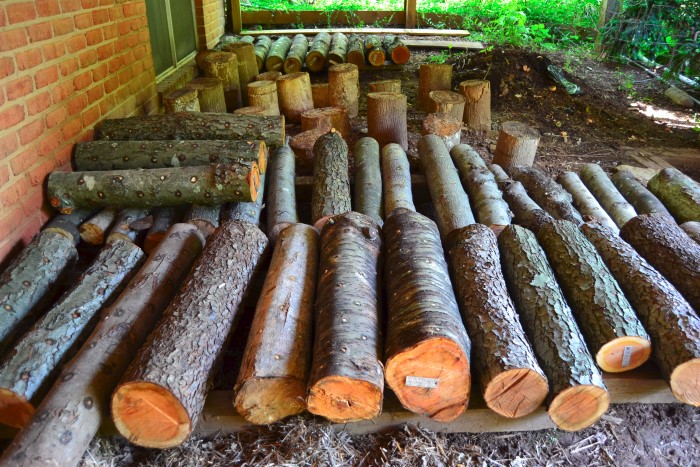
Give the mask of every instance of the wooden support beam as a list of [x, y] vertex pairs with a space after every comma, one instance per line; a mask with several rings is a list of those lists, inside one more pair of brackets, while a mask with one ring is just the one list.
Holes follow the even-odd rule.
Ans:
[[[465, 37], [471, 35], [468, 31], [461, 29], [422, 29], [400, 28], [378, 28], [374, 27], [358, 28], [348, 27], [342, 28], [301, 29], [279, 29], [257, 30], [246, 30], [244, 34], [252, 36], [264, 35], [277, 36], [284, 35], [293, 36], [297, 34], [303, 34], [309, 36], [314, 36], [321, 32], [333, 33], [340, 32], [346, 34], [391, 34], [415, 36], [454, 36]], [[396, 13], [403, 15], [403, 12]], [[248, 24], [244, 20], [244, 24]]]
[[416, 24], [416, 0], [404, 0], [405, 28], [415, 28]]
[[243, 25], [240, 0], [231, 0], [232, 29], [234, 34], [240, 34], [242, 30], [242, 23]]

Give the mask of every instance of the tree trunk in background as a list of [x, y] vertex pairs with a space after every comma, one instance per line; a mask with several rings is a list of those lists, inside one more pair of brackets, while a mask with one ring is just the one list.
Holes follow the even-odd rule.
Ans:
[[322, 126], [315, 129], [306, 131], [299, 133], [290, 139], [289, 145], [296, 157], [296, 170], [298, 174], [313, 174], [314, 158], [314, 153], [313, 148], [319, 138], [328, 133], [331, 129], [330, 123], [324, 119]]
[[573, 199], [573, 204], [582, 216], [593, 218], [614, 232], [619, 234], [619, 229], [615, 223], [586, 187], [575, 172], [563, 172], [557, 178], [557, 182], [570, 193]]
[[268, 71], [257, 75], [255, 78], [256, 81], [276, 81], [281, 77], [283, 76], [282, 72], [278, 71]]
[[312, 223], [320, 231], [326, 220], [331, 216], [351, 211], [351, 201], [350, 184], [348, 172], [348, 146], [338, 133], [332, 130], [331, 132], [320, 137], [314, 146], [314, 180], [311, 210]]
[[87, 219], [96, 212], [96, 210], [90, 209], [82, 209], [80, 210], [75, 210], [70, 214], [59, 214], [55, 215], [43, 226], [42, 231], [47, 232], [53, 232], [58, 233], [67, 237], [73, 241], [74, 245], [78, 245], [81, 239], [80, 235], [79, 226]]
[[375, 139], [368, 137], [363, 137], [357, 141], [353, 149], [354, 167], [354, 188], [353, 211], [363, 214], [371, 218], [381, 227], [383, 223], [382, 180], [380, 165], [380, 149], [379, 145]]
[[534, 129], [525, 124], [519, 122], [510, 121], [504, 122], [499, 133], [493, 160], [493, 163], [499, 165], [508, 172], [512, 166], [523, 166], [527, 167], [532, 166], [535, 158], [538, 145], [540, 138], [540, 134]]
[[382, 148], [381, 155], [381, 169], [383, 193], [383, 200], [384, 204], [383, 209], [385, 218], [389, 218], [393, 214], [396, 209], [401, 208], [407, 209], [412, 211], [416, 210], [413, 202], [410, 169], [409, 163], [405, 152], [401, 146], [397, 144], [388, 144]]
[[229, 221], [227, 220], [242, 221], [247, 222], [257, 226], [263, 233], [267, 234], [265, 227], [262, 221], [261, 214], [263, 206], [263, 196], [265, 185], [265, 175], [261, 176], [260, 194], [255, 202], [234, 202], [226, 204], [222, 210], [222, 220]]
[[377, 36], [372, 35], [365, 38], [366, 60], [373, 66], [380, 66], [384, 64], [386, 60], [386, 54], [384, 48], [383, 48], [381, 39]]
[[191, 224], [197, 227], [204, 239], [208, 239], [220, 224], [220, 219], [221, 205], [205, 206], [206, 205], [191, 204], [183, 218], [183, 222]]
[[522, 184], [509, 178], [499, 166], [495, 164], [491, 164], [489, 168], [497, 182], [499, 188], [502, 192], [503, 199], [506, 201], [513, 215], [512, 222], [521, 225], [534, 232], [538, 232], [540, 228], [554, 220], [551, 215], [546, 212], [536, 203], [530, 197]]
[[665, 205], [679, 223], [691, 221], [700, 221], [700, 185], [689, 177], [685, 175], [677, 169], [673, 168], [665, 168], [655, 176], [649, 180], [648, 187]]
[[367, 94], [367, 119], [368, 135], [376, 139], [382, 147], [387, 144], [394, 143], [401, 145], [404, 150], [408, 150], [407, 109], [407, 97], [403, 94], [390, 93], [380, 92]]
[[629, 204], [615, 187], [603, 170], [598, 164], [585, 164], [580, 171], [580, 176], [583, 182], [604, 208], [619, 228], [636, 215], [634, 208]]
[[452, 89], [452, 76], [453, 66], [450, 64], [421, 64], [419, 70], [418, 109], [425, 112], [430, 112], [430, 103], [429, 92], [439, 90], [446, 90], [448, 91]]

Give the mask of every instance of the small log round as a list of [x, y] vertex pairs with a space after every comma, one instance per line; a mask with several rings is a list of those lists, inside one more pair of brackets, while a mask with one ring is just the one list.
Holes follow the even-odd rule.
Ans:
[[[335, 128], [343, 138], [347, 139], [351, 137], [351, 127], [347, 109], [340, 107], [326, 107], [322, 108], [316, 108], [306, 111], [301, 114], [301, 127], [303, 131], [306, 131], [319, 128], [326, 128], [329, 124], [331, 128]], [[325, 119], [328, 123], [324, 122]]]
[[329, 90], [328, 83], [316, 83], [311, 86], [312, 93], [312, 97], [314, 108], [321, 108], [329, 106]]
[[223, 52], [214, 52], [207, 55], [202, 62], [202, 66], [205, 76], [218, 79], [222, 82], [224, 93], [227, 111], [230, 112], [242, 106], [242, 100], [238, 64], [238, 59], [235, 53]]
[[248, 106], [246, 107], [242, 107], [237, 109], [233, 111], [233, 114], [240, 115], [246, 115], [263, 116], [267, 115], [265, 107], [257, 106]]
[[451, 118], [461, 122], [464, 111], [465, 99], [463, 95], [450, 91], [438, 90], [440, 91], [430, 91], [429, 96], [431, 106], [430, 113], [436, 113], [440, 112], [446, 114]]
[[346, 57], [348, 45], [348, 38], [342, 33], [338, 32], [338, 33], [333, 34], [330, 49], [327, 57], [329, 65], [334, 65], [346, 63]]
[[270, 72], [276, 71], [281, 72], [283, 69], [283, 65], [293, 40], [286, 36], [281, 36], [272, 44], [265, 61], [265, 68]]
[[263, 73], [256, 75], [255, 80], [258, 81], [275, 81], [284, 75], [283, 74], [283, 73], [279, 71], [268, 71]]
[[263, 115], [274, 116], [280, 115], [277, 93], [277, 87], [275, 81], [253, 81], [247, 85], [248, 98], [250, 106], [255, 106], [262, 107], [264, 110]]
[[431, 91], [442, 90], [451, 90], [452, 84], [451, 85], [453, 66], [450, 64], [421, 64], [419, 70], [418, 109], [428, 113], [430, 110], [430, 100], [429, 95]]
[[379, 93], [369, 93], [367, 96], [367, 117], [368, 135], [376, 139], [382, 148], [385, 144], [393, 143], [399, 144], [404, 150], [408, 150], [407, 119], [407, 98], [404, 94], [381, 92]]
[[357, 66], [352, 64], [342, 64], [331, 66], [328, 71], [328, 84], [329, 102], [330, 106], [343, 107], [347, 109], [349, 117], [353, 118], [357, 116], [359, 111], [359, 71]]
[[429, 114], [423, 121], [422, 126], [422, 135], [435, 135], [441, 138], [445, 143], [449, 151], [450, 150], [461, 142], [461, 135], [462, 125], [461, 121], [457, 120], [446, 114], [442, 113]]
[[264, 67], [266, 58], [269, 51], [272, 45], [272, 40], [268, 36], [262, 35], [257, 38], [254, 45], [256, 58], [258, 69], [260, 72]]
[[239, 81], [242, 97], [242, 105], [248, 105], [248, 98], [245, 92], [246, 86], [255, 79], [255, 76], [259, 73], [257, 63], [257, 59], [255, 53], [255, 48], [253, 44], [246, 42], [236, 42], [222, 47], [222, 51], [232, 52], [237, 56], [238, 60]]
[[308, 40], [304, 34], [296, 34], [293, 39], [291, 46], [284, 61], [283, 66], [284, 72], [288, 74], [291, 73], [300, 72], [304, 65], [304, 61], [309, 45]]
[[185, 88], [181, 88], [168, 94], [163, 97], [163, 102], [165, 110], [165, 113], [173, 113], [186, 111], [199, 112], [200, 109], [197, 90]]
[[503, 123], [497, 142], [494, 156], [493, 163], [499, 165], [507, 171], [513, 166], [532, 166], [535, 158], [540, 136], [538, 132], [524, 123], [509, 121]]
[[490, 82], [487, 80], [468, 80], [459, 83], [459, 92], [466, 98], [462, 120], [464, 124], [473, 129], [487, 131], [491, 129], [491, 97]]
[[317, 72], [321, 71], [325, 68], [328, 52], [329, 52], [332, 38], [331, 35], [325, 32], [321, 32], [315, 36], [311, 45], [310, 49], [305, 58], [305, 62], [308, 69], [313, 72]]
[[288, 123], [300, 123], [301, 117], [301, 112], [314, 108], [309, 74], [305, 72], [298, 72], [285, 75], [276, 81], [277, 91], [280, 110], [285, 117]]
[[411, 56], [410, 51], [408, 48], [399, 37], [391, 34], [384, 36], [383, 45], [387, 55], [394, 63], [399, 65], [407, 63]]
[[361, 37], [355, 34], [354, 34], [349, 37], [348, 42], [348, 47], [346, 57], [347, 63], [352, 63], [359, 67], [365, 65], [365, 54], [364, 43]]
[[226, 113], [226, 104], [223, 86], [221, 81], [215, 78], [195, 78], [187, 84], [187, 89], [196, 90], [198, 94], [199, 107], [201, 112], [205, 112]]
[[325, 120], [323, 126], [310, 130], [299, 133], [290, 139], [289, 144], [295, 155], [296, 161], [296, 169], [298, 174], [310, 174], [313, 172], [314, 158], [313, 148], [317, 140], [331, 129], [330, 124]]
[[377, 36], [368, 36], [365, 40], [366, 57], [368, 62], [373, 66], [380, 66], [384, 64], [386, 60], [386, 54], [384, 48], [383, 48], [381, 39]]
[[401, 81], [397, 79], [389, 79], [385, 80], [374, 81], [369, 83], [368, 88], [370, 93], [377, 92], [384, 92], [401, 93]]

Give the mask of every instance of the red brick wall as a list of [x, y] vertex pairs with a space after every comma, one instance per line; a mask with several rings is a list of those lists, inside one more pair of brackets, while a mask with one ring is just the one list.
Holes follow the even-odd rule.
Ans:
[[225, 16], [223, 0], [194, 0], [197, 29], [200, 50], [209, 49], [213, 48], [218, 42], [220, 38], [225, 32]]
[[157, 97], [144, 0], [3, 0], [0, 4], [0, 263], [16, 248], [27, 243], [52, 213], [44, 201], [43, 185], [47, 174], [54, 170], [69, 170], [74, 142], [91, 139], [94, 125], [104, 119], [154, 112], [157, 108]]

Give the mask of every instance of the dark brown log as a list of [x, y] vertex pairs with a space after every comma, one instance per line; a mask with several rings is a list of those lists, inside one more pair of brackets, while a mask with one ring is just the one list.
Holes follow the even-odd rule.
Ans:
[[580, 171], [580, 176], [583, 182], [608, 213], [615, 223], [620, 228], [630, 219], [636, 215], [634, 208], [629, 204], [615, 187], [603, 170], [598, 164], [585, 164]]
[[365, 48], [366, 52], [366, 56], [367, 62], [373, 66], [379, 66], [383, 65], [386, 61], [386, 53], [382, 45], [381, 39], [377, 36], [372, 35], [366, 37], [364, 43]]
[[70, 214], [59, 214], [55, 215], [43, 226], [42, 230], [45, 231], [55, 232], [66, 236], [71, 239], [76, 246], [78, 245], [81, 239], [79, 230], [79, 226], [93, 215], [97, 211], [90, 209], [82, 209], [80, 210], [76, 210]]
[[302, 224], [294, 224], [285, 229], [279, 236], [256, 308], [236, 385], [235, 407], [238, 413], [250, 422], [258, 424], [271, 424], [288, 416], [300, 413], [306, 409], [306, 388], [309, 374], [313, 336], [313, 310], [319, 249], [319, 234], [313, 227]]
[[331, 35], [325, 32], [321, 32], [315, 36], [311, 45], [310, 49], [305, 58], [305, 62], [308, 69], [313, 72], [318, 72], [323, 70], [326, 66], [327, 56], [330, 49], [331, 39], [332, 41]]
[[421, 135], [426, 135], [430, 134], [438, 136], [444, 141], [449, 151], [455, 146], [460, 144], [461, 138], [462, 125], [461, 121], [456, 120], [444, 113], [432, 113], [423, 119]]
[[630, 244], [656, 269], [672, 283], [697, 312], [700, 308], [700, 246], [687, 236], [679, 226], [668, 217], [662, 214], [652, 214], [636, 216], [626, 223], [621, 229], [620, 234], [623, 239]]
[[339, 32], [332, 35], [331, 46], [329, 50], [328, 59], [329, 66], [346, 63], [346, 59], [348, 44], [348, 39], [346, 35]]
[[627, 299], [597, 251], [574, 224], [566, 221], [555, 221], [538, 230], [537, 237], [544, 250], [564, 293], [585, 336], [591, 352], [595, 357], [599, 367], [605, 371], [612, 372], [628, 371], [642, 365], [649, 358], [651, 351], [650, 339]]
[[487, 131], [491, 129], [491, 97], [490, 82], [487, 80], [468, 80], [459, 83], [459, 92], [464, 95], [466, 100], [462, 120], [464, 124], [471, 128], [478, 130]]
[[146, 254], [151, 254], [165, 237], [169, 228], [179, 220], [178, 211], [173, 207], [161, 207], [153, 209], [153, 225], [149, 229], [144, 239], [143, 245], [143, 249]]
[[354, 170], [354, 188], [353, 211], [363, 214], [373, 219], [381, 227], [383, 223], [382, 182], [380, 163], [380, 147], [376, 140], [370, 137], [363, 137], [357, 141], [353, 148]]
[[272, 45], [267, 55], [265, 62], [265, 66], [268, 71], [282, 71], [284, 62], [293, 40], [286, 36], [280, 36]]
[[254, 81], [248, 84], [247, 90], [249, 102], [251, 106], [258, 106], [264, 109], [263, 115], [276, 116], [280, 115], [280, 111], [278, 101], [276, 81]]
[[229, 221], [237, 221], [246, 222], [257, 226], [263, 233], [267, 233], [266, 229], [261, 219], [261, 214], [263, 206], [263, 197], [265, 185], [265, 175], [262, 175], [260, 181], [260, 194], [255, 202], [241, 202], [229, 203], [224, 206], [222, 212], [222, 220]]
[[199, 112], [200, 108], [198, 97], [198, 93], [196, 89], [181, 88], [163, 96], [163, 103], [166, 114], [188, 111]]
[[383, 396], [384, 376], [381, 360], [382, 339], [381, 332], [381, 286], [379, 275], [382, 267], [381, 258], [381, 237], [378, 226], [369, 218], [357, 213], [350, 212], [331, 218], [324, 226], [321, 237], [320, 259], [315, 311], [315, 334], [311, 372], [308, 387], [308, 411], [339, 423], [373, 418], [381, 412]]
[[206, 113], [180, 113], [166, 116], [156, 115], [104, 120], [98, 129], [96, 139], [119, 141], [132, 140], [237, 140], [251, 141], [262, 140], [269, 146], [279, 146], [285, 143], [285, 122], [283, 117], [264, 117]]
[[397, 79], [386, 79], [388, 80], [373, 81], [368, 84], [368, 88], [370, 93], [377, 92], [384, 92], [401, 93], [401, 81]]
[[69, 213], [76, 208], [103, 206], [126, 207], [142, 207], [175, 205], [193, 203], [213, 205], [231, 201], [250, 201], [256, 199], [259, 182], [259, 172], [256, 162], [240, 162], [233, 164], [212, 164], [205, 166], [153, 169], [102, 171], [65, 173], [55, 172], [49, 175], [47, 194], [52, 206], [64, 213]]
[[289, 50], [283, 64], [284, 73], [290, 73], [301, 72], [303, 67], [309, 44], [308, 40], [304, 34], [296, 34], [293, 39]]
[[325, 108], [329, 106], [329, 94], [328, 83], [317, 83], [311, 85], [313, 103], [315, 108]]
[[93, 245], [101, 245], [105, 242], [107, 234], [116, 217], [118, 210], [114, 208], [107, 207], [93, 216], [79, 227], [80, 237], [87, 243]]
[[456, 230], [476, 222], [470, 208], [469, 199], [462, 186], [456, 169], [451, 159], [448, 151], [444, 143], [439, 137], [432, 135], [421, 137], [418, 147], [420, 161], [435, 209], [436, 219], [443, 241], [449, 247], [449, 236]]
[[268, 181], [266, 211], [267, 215], [268, 236], [272, 244], [275, 244], [280, 232], [291, 225], [299, 222], [296, 205], [295, 181], [295, 155], [289, 146], [283, 146], [276, 150], [270, 161], [270, 173]]
[[200, 233], [204, 239], [208, 239], [215, 230], [219, 227], [220, 221], [221, 205], [206, 206], [204, 205], [193, 204], [188, 209], [183, 218], [183, 222], [191, 224], [197, 227]]
[[269, 71], [260, 74], [255, 77], [256, 82], [257, 81], [275, 81], [284, 75], [279, 71]]
[[259, 35], [254, 44], [254, 50], [257, 64], [258, 72], [262, 71], [265, 65], [267, 56], [270, 49], [272, 45], [272, 41], [270, 37], [263, 35]]
[[443, 90], [438, 90], [434, 91], [431, 91], [428, 96], [430, 101], [429, 108], [431, 113], [443, 113], [455, 120], [461, 122], [464, 111], [465, 99], [463, 95], [451, 91]]
[[680, 225], [680, 226], [687, 235], [697, 243], [700, 244], [700, 222], [689, 221], [691, 222], [686, 222]]
[[405, 46], [401, 39], [397, 36], [388, 33], [383, 40], [383, 47], [387, 55], [394, 63], [399, 65], [407, 63], [411, 56], [410, 51], [407, 46]]
[[656, 175], [649, 180], [648, 185], [649, 190], [660, 199], [680, 224], [690, 221], [700, 221], [700, 185], [677, 169], [672, 167], [663, 169]]
[[349, 117], [353, 118], [357, 116], [359, 111], [359, 71], [357, 66], [353, 64], [348, 63], [331, 66], [328, 70], [328, 83], [329, 105], [335, 107], [339, 107], [347, 109]]
[[365, 59], [364, 40], [359, 36], [353, 33], [348, 39], [348, 47], [346, 57], [347, 63], [352, 63], [359, 67], [365, 65]]
[[240, 84], [239, 67], [239, 63], [236, 54], [228, 52], [213, 52], [205, 55], [200, 65], [206, 77], [218, 79], [222, 82], [227, 112], [230, 112], [242, 106], [242, 89]]
[[429, 92], [437, 90], [451, 90], [452, 72], [453, 65], [449, 64], [421, 64], [419, 70], [418, 109], [427, 112], [430, 110], [430, 105]]
[[141, 446], [163, 448], [177, 446], [188, 437], [202, 410], [206, 393], [228, 335], [240, 316], [243, 296], [254, 273], [258, 270], [267, 245], [267, 238], [256, 226], [243, 222], [230, 221], [221, 225], [209, 240], [205, 249], [185, 281], [185, 285], [176, 296], [126, 372], [111, 400], [112, 416], [118, 431], [133, 443]]
[[143, 209], [131, 208], [127, 208], [119, 211], [115, 219], [115, 221], [107, 237], [106, 244], [116, 240], [135, 242], [138, 234], [137, 230], [130, 228], [132, 223], [147, 216], [148, 212]]
[[303, 131], [328, 128], [327, 132], [332, 128], [336, 129], [344, 139], [348, 140], [352, 136], [350, 120], [347, 109], [340, 107], [324, 107], [307, 110], [301, 114], [301, 127]]
[[631, 247], [610, 230], [596, 223], [587, 223], [582, 226], [582, 231], [595, 247], [632, 304], [652, 339], [652, 355], [675, 396], [681, 401], [700, 407], [700, 380], [698, 376], [700, 369], [700, 321], [690, 305], [672, 285]]
[[0, 365], [0, 423], [19, 428], [26, 426], [34, 412], [35, 404], [46, 392], [69, 353], [94, 325], [99, 311], [109, 300], [114, 298], [130, 279], [142, 262], [144, 255], [140, 248], [129, 241], [116, 240], [107, 244], [92, 264], [69, 291], [19, 340]]
[[186, 87], [191, 90], [196, 90], [199, 104], [199, 111], [206, 112], [221, 113], [226, 112], [226, 102], [222, 82], [215, 78], [196, 78], [189, 82]]
[[351, 211], [351, 205], [350, 184], [348, 172], [348, 146], [337, 131], [331, 130], [330, 132], [320, 137], [315, 144], [313, 149], [314, 155], [314, 181], [311, 211], [312, 222], [319, 232], [329, 217]]
[[406, 153], [400, 145], [396, 144], [388, 144], [382, 148], [381, 155], [381, 167], [384, 206], [383, 206], [385, 218], [390, 217], [396, 209], [401, 208], [416, 211], [412, 195], [410, 168]]
[[442, 422], [452, 421], [466, 409], [470, 394], [471, 380], [469, 360], [471, 345], [460, 316], [437, 227], [429, 218], [410, 210], [399, 209], [388, 219], [383, 231], [386, 248], [386, 266], [385, 273], [388, 302], [388, 317], [385, 356], [386, 381], [397, 396], [402, 405], [409, 410]]
[[540, 134], [534, 129], [524, 123], [512, 121], [508, 121], [503, 123], [499, 133], [493, 160], [493, 163], [499, 165], [504, 169], [509, 172], [512, 167], [517, 166], [532, 167], [535, 158], [538, 145], [540, 138]]
[[641, 184], [629, 170], [621, 170], [612, 175], [611, 179], [614, 185], [631, 205], [637, 213], [642, 214], [660, 213], [668, 215], [671, 215], [662, 202]]
[[571, 311], [548, 263], [544, 252], [540, 247], [534, 234], [525, 228], [511, 225], [506, 227], [499, 236], [498, 241], [503, 270], [511, 297], [521, 318], [521, 322], [549, 381], [548, 413], [553, 422], [561, 429], [572, 431], [583, 429], [595, 423], [609, 407], [610, 399], [601, 374], [589, 352]]
[[329, 121], [323, 120], [323, 126], [316, 129], [305, 131], [298, 134], [291, 138], [289, 144], [295, 155], [296, 159], [296, 171], [300, 174], [313, 174], [314, 158], [313, 148], [318, 139], [330, 131], [331, 127]]
[[367, 124], [369, 136], [375, 138], [382, 147], [387, 144], [394, 143], [401, 145], [404, 150], [408, 150], [407, 109], [407, 97], [403, 94], [380, 92], [378, 93], [369, 93], [367, 96]]
[[527, 190], [528, 194], [543, 208], [556, 219], [565, 220], [569, 221], [577, 225], [583, 224], [583, 219], [578, 211], [574, 208], [572, 203], [573, 199], [571, 195], [558, 184], [539, 169], [533, 167], [515, 166], [511, 166], [508, 172], [514, 179], [521, 182]]
[[584, 218], [588, 217], [596, 220], [618, 234], [619, 229], [615, 223], [586, 187], [575, 172], [563, 172], [557, 178], [558, 183], [572, 195], [574, 205]]
[[541, 405], [548, 393], [548, 383], [524, 332], [519, 318], [508, 292], [501, 268], [496, 235], [485, 225], [475, 224], [456, 231], [453, 245], [448, 252], [452, 275], [463, 318], [474, 348], [472, 364], [479, 374], [485, 402], [487, 406], [502, 416], [514, 418], [529, 414]]
[[300, 123], [300, 114], [305, 111], [313, 108], [313, 101], [309, 74], [305, 72], [298, 72], [285, 75], [276, 81], [280, 111], [285, 117], [288, 123]]
[[255, 80], [255, 76], [259, 73], [254, 44], [247, 42], [240, 41], [223, 46], [221, 50], [234, 53], [238, 60], [238, 70], [242, 101], [243, 106], [248, 106], [248, 97], [245, 91], [249, 83]]

